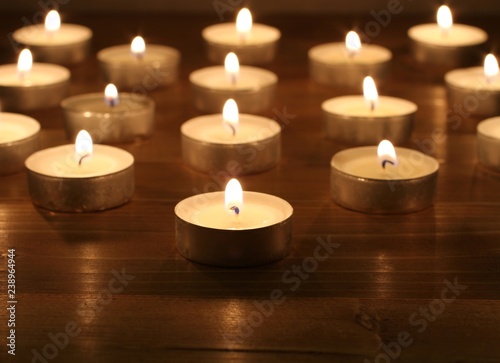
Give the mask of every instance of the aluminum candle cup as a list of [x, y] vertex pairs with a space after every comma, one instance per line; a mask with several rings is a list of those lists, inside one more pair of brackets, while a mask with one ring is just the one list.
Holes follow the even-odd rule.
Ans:
[[119, 97], [120, 101], [118, 105], [114, 106], [110, 106], [105, 103], [103, 93], [93, 93], [66, 98], [61, 104], [63, 110], [64, 122], [67, 136], [69, 140], [74, 140], [79, 131], [83, 129], [88, 130], [95, 142], [100, 143], [110, 143], [131, 142], [137, 139], [144, 138], [151, 136], [154, 126], [154, 119], [155, 105], [153, 100], [146, 96], [127, 93], [120, 93]]
[[240, 111], [246, 113], [258, 113], [269, 109], [271, 106], [278, 78], [274, 73], [264, 69], [246, 66], [241, 66], [236, 82], [232, 83], [228, 78], [224, 66], [212, 66], [192, 72], [189, 77], [192, 86], [195, 106], [201, 111], [209, 113], [217, 113], [222, 109], [227, 99], [232, 98], [237, 102]]
[[486, 166], [497, 171], [500, 171], [500, 117], [494, 117], [480, 122], [477, 127], [477, 134], [478, 156], [481, 163]]
[[263, 172], [276, 166], [279, 161], [281, 152], [281, 126], [272, 119], [240, 113], [240, 124], [237, 132], [234, 136], [226, 130], [223, 124], [223, 118], [221, 114], [196, 117], [186, 122], [181, 126], [182, 142], [182, 151], [184, 162], [191, 167], [202, 172], [227, 171], [232, 175], [239, 175]]
[[311, 77], [316, 82], [329, 85], [356, 90], [360, 90], [365, 76], [371, 76], [376, 80], [378, 84], [382, 84], [387, 75], [392, 57], [392, 53], [386, 48], [375, 45], [364, 45], [358, 53], [352, 56], [349, 55], [345, 44], [341, 42], [329, 43], [316, 46], [310, 49], [308, 53], [309, 61], [309, 69]]
[[148, 44], [143, 56], [134, 56], [131, 52], [130, 45], [115, 46], [101, 50], [97, 55], [105, 82], [114, 84], [121, 89], [132, 89], [135, 87], [143, 87], [148, 90], [167, 85], [172, 84], [177, 78], [180, 55], [179, 51], [173, 48], [165, 46]]
[[281, 36], [280, 31], [276, 28], [261, 24], [253, 24], [249, 34], [243, 39], [237, 30], [235, 23], [226, 23], [224, 24], [219, 24], [207, 27], [202, 32], [202, 36], [205, 41], [209, 60], [215, 63], [223, 63], [227, 53], [234, 52], [238, 57], [240, 63], [250, 65], [267, 63], [272, 61], [275, 56], [278, 41]]
[[334, 155], [331, 161], [331, 194], [336, 203], [346, 208], [365, 213], [384, 214], [410, 213], [430, 207], [433, 203], [436, 191], [437, 178], [439, 166], [438, 162], [433, 158], [414, 150], [402, 148], [396, 148], [399, 162], [399, 166], [387, 165], [385, 170], [378, 162], [376, 145], [343, 150]]
[[413, 122], [417, 107], [413, 102], [397, 98], [384, 96], [379, 96], [378, 106], [373, 111], [368, 107], [363, 96], [344, 96], [330, 99], [322, 103], [325, 131], [328, 138], [338, 143], [352, 145], [370, 145], [377, 144], [384, 139], [388, 139], [392, 141], [396, 144], [403, 144], [409, 140], [413, 129]]
[[24, 162], [26, 158], [39, 149], [39, 138], [40, 124], [35, 120], [29, 117], [23, 115], [10, 113], [0, 113], [0, 175], [10, 174], [24, 170]]
[[473, 67], [471, 68], [459, 69], [448, 72], [445, 76], [445, 81], [447, 86], [449, 106], [457, 104], [464, 105], [470, 114], [476, 116], [481, 116], [486, 117], [498, 115], [500, 112], [500, 78], [496, 77], [489, 82], [485, 77], [483, 67]]
[[93, 155], [80, 164], [75, 156], [74, 145], [64, 145], [39, 151], [31, 155], [25, 162], [28, 172], [28, 186], [32, 200], [35, 205], [49, 210], [63, 212], [88, 212], [106, 210], [123, 204], [129, 201], [132, 197], [134, 189], [134, 159], [131, 154], [121, 149], [105, 145], [94, 145]]
[[195, 262], [214, 266], [227, 267], [245, 267], [259, 265], [279, 260], [286, 256], [291, 249], [292, 237], [292, 219], [293, 209], [289, 203], [282, 199], [271, 195], [253, 192], [243, 192], [245, 206], [239, 216], [230, 216], [224, 208], [224, 192], [215, 192], [198, 195], [185, 199], [177, 204], [175, 208], [176, 222], [176, 238], [178, 251], [186, 258]]
[[23, 77], [19, 77], [16, 64], [0, 65], [0, 98], [2, 109], [8, 111], [27, 111], [55, 107], [57, 107], [66, 94], [69, 84], [70, 74], [69, 70], [61, 66], [50, 64], [34, 63], [30, 72]]
[[438, 24], [422, 24], [408, 29], [408, 35], [411, 41], [410, 47], [413, 58], [419, 63], [440, 65], [449, 68], [461, 67], [471, 65], [479, 61], [483, 47], [488, 39], [487, 33], [478, 28], [466, 25], [456, 24], [446, 33], [440, 28]]
[[44, 24], [38, 24], [21, 28], [13, 33], [13, 37], [15, 41], [30, 48], [36, 60], [42, 62], [61, 64], [73, 64], [82, 62], [88, 55], [90, 51], [92, 32], [89, 28], [80, 25], [70, 24], [62, 24], [58, 30], [53, 32], [49, 32], [45, 29]]

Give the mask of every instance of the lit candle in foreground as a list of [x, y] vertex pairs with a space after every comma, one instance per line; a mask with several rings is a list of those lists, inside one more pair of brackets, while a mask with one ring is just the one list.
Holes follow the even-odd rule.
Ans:
[[193, 89], [195, 106], [201, 111], [209, 113], [217, 113], [222, 109], [227, 99], [232, 98], [238, 103], [240, 111], [248, 113], [258, 113], [269, 109], [273, 98], [278, 78], [273, 72], [260, 68], [248, 66], [240, 66], [238, 58], [235, 53], [228, 53], [225, 59], [224, 66], [214, 66], [200, 69], [195, 71], [190, 74], [189, 79]]
[[174, 83], [177, 78], [179, 65], [181, 56], [178, 50], [167, 46], [151, 44], [146, 44], [142, 36], [136, 36], [129, 45], [121, 45], [106, 48], [98, 52], [97, 57], [99, 61], [103, 77], [106, 83], [112, 83], [121, 89], [131, 90], [135, 87], [141, 87], [148, 91]]
[[61, 103], [63, 111], [65, 131], [69, 140], [74, 139], [80, 130], [85, 129], [90, 131], [96, 143], [115, 143], [130, 142], [152, 136], [154, 126], [155, 102], [149, 97], [131, 93], [119, 93], [115, 85], [110, 84], [105, 87], [105, 93], [94, 93], [75, 96], [64, 99]]
[[493, 54], [489, 54], [485, 57], [483, 67], [475, 67], [452, 70], [445, 74], [445, 80], [447, 87], [449, 105], [452, 107], [456, 105], [461, 105], [466, 107], [468, 113], [473, 116], [490, 117], [500, 114], [500, 82], [498, 62], [496, 58]]
[[438, 171], [439, 167], [437, 160], [418, 151], [404, 148], [394, 148], [389, 141], [383, 140], [378, 147], [374, 146], [361, 147], [348, 149], [336, 153], [331, 160], [331, 194], [336, 203], [346, 208], [366, 213], [394, 214], [399, 213], [407, 213], [422, 210], [431, 206], [435, 197]]
[[480, 122], [477, 126], [477, 143], [478, 157], [480, 162], [487, 167], [500, 172], [500, 117], [493, 117]]
[[227, 53], [232, 52], [236, 53], [239, 59], [241, 64], [260, 64], [267, 63], [273, 60], [275, 56], [278, 41], [281, 37], [281, 33], [278, 29], [266, 25], [253, 23], [251, 12], [246, 8], [242, 8], [237, 15], [236, 22], [213, 25], [206, 28], [202, 31], [202, 36], [205, 41], [207, 46], [208, 58], [215, 63], [222, 63]]
[[0, 175], [10, 174], [24, 170], [24, 160], [39, 148], [39, 144], [40, 124], [34, 119], [25, 115], [10, 113], [0, 112]]
[[403, 144], [409, 140], [413, 129], [414, 117], [417, 111], [417, 105], [412, 102], [403, 99], [385, 96], [379, 96], [373, 77], [366, 77], [363, 81], [363, 96], [359, 95], [337, 97], [324, 101], [322, 105], [324, 124], [327, 137], [338, 143], [352, 145], [366, 145], [375, 144], [385, 138], [390, 139], [397, 144]]
[[488, 39], [487, 33], [476, 27], [460, 24], [454, 24], [451, 11], [448, 6], [444, 5], [438, 9], [437, 16], [437, 22], [430, 24], [423, 24], [412, 27], [408, 30], [408, 35], [411, 41], [411, 51], [415, 60], [420, 63], [427, 63], [439, 65], [449, 68], [453, 68], [470, 65], [476, 62], [480, 55], [482, 47]]
[[220, 171], [224, 171], [232, 175], [239, 175], [256, 173], [268, 170], [276, 166], [280, 160], [281, 152], [281, 127], [277, 122], [269, 118], [247, 114], [239, 114], [237, 104], [232, 98], [225, 102], [222, 114], [205, 115], [194, 118], [182, 124], [181, 128], [182, 142], [182, 153], [184, 162], [192, 168], [206, 173]]
[[351, 31], [346, 34], [345, 42], [340, 42], [321, 44], [310, 49], [308, 54], [309, 60], [309, 70], [312, 79], [320, 83], [352, 89], [359, 89], [364, 77], [370, 75], [379, 83], [382, 83], [388, 72], [389, 63], [392, 58], [392, 53], [386, 48], [380, 46], [368, 44], [362, 44], [358, 34], [353, 31]]
[[225, 267], [243, 267], [259, 265], [272, 262], [283, 258], [289, 253], [292, 241], [292, 222], [293, 208], [289, 203], [282, 199], [272, 195], [254, 192], [243, 191], [241, 185], [235, 178], [228, 182], [225, 192], [215, 192], [196, 195], [183, 200], [175, 206], [176, 224], [176, 238], [178, 251], [187, 259], [204, 264]]
[[70, 74], [69, 70], [59, 65], [40, 63], [33, 63], [32, 53], [28, 49], [24, 49], [20, 53], [17, 64], [0, 65], [0, 100], [2, 105], [2, 109], [8, 111], [28, 111], [49, 108], [58, 106], [61, 100], [66, 94], [69, 84]]
[[27, 158], [25, 163], [28, 174], [28, 186], [33, 203], [38, 206], [50, 210], [64, 212], [88, 212], [109, 209], [124, 204], [131, 199], [134, 189], [134, 157], [126, 151], [118, 148], [105, 145], [94, 145], [89, 133], [83, 130], [77, 135], [75, 144], [64, 145], [43, 150], [36, 152]]
[[61, 24], [60, 16], [56, 10], [52, 10], [47, 13], [44, 24], [30, 25], [19, 29], [13, 33], [13, 39], [17, 42], [30, 48], [34, 55], [37, 61], [58, 64], [72, 64], [81, 62], [87, 57], [90, 51], [90, 46], [92, 35], [92, 31], [88, 28], [80, 25], [70, 24]]

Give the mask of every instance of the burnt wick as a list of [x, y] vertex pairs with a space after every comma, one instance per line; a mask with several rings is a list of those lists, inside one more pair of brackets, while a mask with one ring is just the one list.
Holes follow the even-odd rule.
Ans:
[[389, 160], [383, 160], [382, 165], [382, 166], [385, 170], [385, 165], [388, 163], [394, 166], [395, 164], [395, 163]]
[[240, 211], [238, 207], [236, 206], [234, 206], [229, 209], [233, 211], [234, 211], [236, 215], [239, 215]]
[[89, 156], [89, 154], [87, 154], [83, 156], [79, 159], [78, 165], [80, 166], [82, 163], [83, 159]]

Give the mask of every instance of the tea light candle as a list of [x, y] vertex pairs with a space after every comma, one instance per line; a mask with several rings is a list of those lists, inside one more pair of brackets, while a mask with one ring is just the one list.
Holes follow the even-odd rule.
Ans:
[[280, 31], [276, 28], [261, 24], [253, 24], [251, 12], [246, 8], [242, 8], [239, 12], [235, 23], [228, 23], [213, 25], [206, 28], [202, 31], [202, 36], [206, 43], [208, 54], [208, 58], [215, 63], [222, 63], [229, 52], [234, 52], [238, 57], [241, 64], [259, 64], [271, 62], [275, 56], [278, 41], [281, 36]]
[[379, 97], [374, 80], [370, 77], [366, 77], [363, 82], [364, 96], [346, 96], [338, 97], [327, 100], [322, 103], [324, 122], [327, 137], [342, 144], [361, 145], [377, 144], [382, 139], [389, 138], [397, 144], [402, 144], [408, 141], [412, 133], [414, 116], [417, 110], [417, 105], [412, 102], [398, 98], [383, 96]]
[[338, 42], [319, 45], [310, 49], [308, 54], [309, 60], [309, 69], [311, 78], [317, 82], [334, 86], [355, 89], [359, 89], [365, 76], [372, 76], [377, 82], [381, 83], [386, 78], [392, 54], [389, 50], [383, 47], [375, 45], [362, 45], [358, 34], [351, 30], [347, 35], [344, 43]]
[[33, 63], [31, 52], [26, 48], [20, 53], [18, 64], [0, 65], [0, 98], [2, 109], [9, 111], [29, 111], [38, 109], [49, 108], [58, 106], [61, 100], [67, 92], [70, 76], [69, 70], [61, 66], [49, 64], [37, 63]]
[[197, 195], [183, 200], [175, 206], [177, 248], [184, 257], [195, 262], [209, 265], [225, 267], [245, 267], [269, 263], [283, 258], [290, 252], [292, 238], [292, 221], [293, 209], [291, 205], [283, 199], [267, 194], [252, 192], [243, 192], [240, 184], [235, 178], [228, 182], [225, 192], [216, 192]]
[[486, 166], [497, 171], [500, 171], [500, 117], [495, 117], [484, 120], [477, 125], [477, 134], [478, 156], [481, 163]]
[[40, 124], [34, 119], [30, 117], [18, 114], [0, 112], [0, 175], [10, 174], [24, 170], [24, 163], [25, 159], [39, 148], [39, 140]]
[[239, 115], [236, 102], [231, 98], [224, 106], [223, 114], [208, 115], [197, 117], [186, 122], [181, 127], [183, 160], [192, 168], [205, 172], [227, 171], [233, 175], [238, 175], [262, 172], [271, 169], [279, 162], [281, 151], [281, 129], [278, 123], [271, 119], [263, 117], [246, 114]]
[[130, 45], [123, 45], [110, 47], [99, 51], [97, 55], [105, 82], [114, 84], [121, 89], [132, 89], [135, 87], [143, 87], [147, 90], [151, 90], [161, 86], [172, 84], [177, 78], [180, 55], [179, 51], [170, 47], [150, 44], [146, 45], [142, 37], [136, 36]]
[[417, 62], [424, 63], [430, 63], [447, 67], [448, 68], [454, 68], [473, 64], [478, 60], [481, 52], [481, 48], [486, 42], [489, 36], [482, 29], [462, 24], [453, 24], [453, 20], [451, 12], [448, 6], [444, 5], [437, 10], [437, 24], [423, 24], [412, 27], [408, 31], [408, 35], [411, 41], [411, 51], [414, 58]]
[[60, 16], [56, 10], [50, 10], [46, 17], [44, 24], [31, 25], [21, 28], [13, 33], [13, 39], [17, 42], [30, 48], [38, 62], [43, 62], [59, 64], [74, 64], [82, 61], [89, 55], [92, 32], [89, 28], [80, 25], [70, 24], [61, 24]]
[[394, 148], [389, 141], [383, 140], [378, 147], [371, 146], [346, 149], [335, 154], [331, 160], [331, 194], [336, 203], [346, 208], [367, 213], [378, 213], [387, 214], [415, 212], [432, 206], [435, 194], [439, 164], [435, 159], [414, 150], [402, 148]]
[[109, 209], [124, 204], [131, 199], [134, 189], [134, 159], [131, 154], [121, 149], [105, 145], [93, 145], [90, 133], [83, 131], [77, 135], [75, 145], [64, 145], [39, 151], [27, 158], [25, 163], [28, 171], [28, 186], [33, 203], [38, 206], [50, 210], [64, 212], [88, 212]]
[[232, 98], [238, 103], [241, 112], [250, 113], [258, 113], [270, 108], [274, 94], [278, 78], [274, 73], [267, 70], [255, 67], [245, 66], [239, 66], [239, 62], [237, 56], [233, 53], [229, 53], [226, 57], [224, 66], [213, 66], [194, 71], [190, 74], [189, 79], [193, 90], [195, 106], [201, 111], [209, 113], [217, 113], [222, 109], [227, 99]]
[[488, 117], [500, 114], [500, 82], [498, 62], [494, 55], [488, 54], [485, 59], [483, 67], [476, 67], [461, 69], [456, 69], [445, 74], [445, 81], [447, 86], [449, 105], [461, 104], [465, 106], [470, 114], [476, 116], [483, 116]]
[[75, 96], [65, 99], [61, 104], [66, 132], [68, 139], [74, 139], [80, 130], [85, 129], [89, 131], [96, 143], [110, 143], [131, 142], [138, 139], [149, 137], [153, 133], [155, 104], [151, 98], [142, 95], [127, 93], [119, 93], [113, 84], [109, 84], [106, 88], [104, 93], [94, 93]]

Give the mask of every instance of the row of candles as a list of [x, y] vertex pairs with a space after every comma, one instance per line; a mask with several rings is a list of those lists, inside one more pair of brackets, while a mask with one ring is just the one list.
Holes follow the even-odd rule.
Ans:
[[[2, 112], [0, 121], [0, 175], [12, 172], [25, 162], [31, 197], [36, 205], [56, 211], [92, 211], [112, 208], [131, 200], [134, 188], [133, 156], [126, 151], [107, 145], [93, 145], [92, 136], [85, 130], [100, 130], [98, 141], [102, 143], [126, 142], [151, 135], [154, 118], [154, 102], [148, 97], [130, 93], [119, 94], [114, 84], [108, 84], [104, 94], [93, 94], [70, 97], [61, 102], [67, 135], [77, 143], [38, 151], [39, 124], [30, 117]], [[190, 76], [196, 106], [203, 112], [224, 112], [195, 118], [184, 123], [181, 128], [183, 158], [189, 166], [205, 172], [223, 169], [231, 162], [237, 162], [239, 175], [266, 171], [275, 166], [280, 159], [280, 125], [273, 120], [253, 115], [269, 108], [277, 81], [277, 75], [264, 69], [238, 64], [241, 59], [247, 64], [268, 62], [273, 59], [280, 33], [277, 29], [260, 24], [252, 24], [250, 11], [244, 9], [238, 14], [237, 23], [215, 25], [205, 29], [202, 34], [208, 45], [210, 59], [217, 62], [223, 57], [225, 66], [213, 66], [193, 72]], [[254, 265], [282, 258], [290, 250], [292, 207], [286, 201], [271, 195], [243, 191], [237, 180], [233, 178], [228, 184], [225, 192], [204, 194], [186, 199], [176, 206], [177, 246], [184, 256], [195, 261], [222, 266]], [[410, 101], [378, 95], [375, 79], [382, 80], [392, 55], [389, 50], [373, 45], [363, 46], [357, 33], [349, 32], [345, 42], [322, 45], [312, 48], [309, 53], [311, 77], [320, 82], [355, 88], [362, 83], [364, 96], [344, 96], [325, 101], [322, 106], [327, 137], [343, 144], [370, 145], [387, 138], [399, 145], [409, 140], [417, 107]], [[331, 191], [334, 201], [347, 208], [368, 213], [403, 213], [421, 210], [431, 205], [435, 194], [439, 165], [436, 160], [415, 150], [396, 148], [386, 139], [377, 146], [351, 148], [335, 154], [331, 161]], [[52, 64], [33, 63], [30, 50], [22, 50], [16, 70], [14, 65], [0, 66], [0, 97], [7, 108], [24, 110], [59, 104], [70, 77], [67, 68]], [[118, 84], [120, 88], [131, 89], [145, 80], [151, 66], [163, 70], [166, 77], [158, 82], [163, 85], [175, 81], [180, 55], [174, 48], [147, 44], [138, 36], [130, 46], [120, 46], [103, 49], [98, 55], [105, 79]], [[15, 32], [15, 39], [28, 46], [45, 61], [76, 62], [84, 59], [93, 32], [79, 25], [61, 24], [57, 13], [50, 12], [44, 29], [27, 27]], [[427, 47], [461, 48], [470, 55], [471, 47], [485, 42], [487, 38], [482, 31], [468, 26], [452, 25], [450, 10], [440, 8], [442, 20], [439, 25], [427, 24], [409, 30], [417, 59], [433, 51]], [[445, 77], [450, 88], [458, 88], [477, 92], [479, 79], [488, 92], [500, 92], [500, 83], [497, 79], [498, 63], [493, 55], [488, 55], [479, 75], [477, 68], [451, 71]], [[480, 158], [487, 165], [500, 169], [496, 154], [500, 141], [500, 119], [490, 119], [478, 125]], [[259, 151], [255, 160], [247, 163], [241, 150], [245, 145]]]

